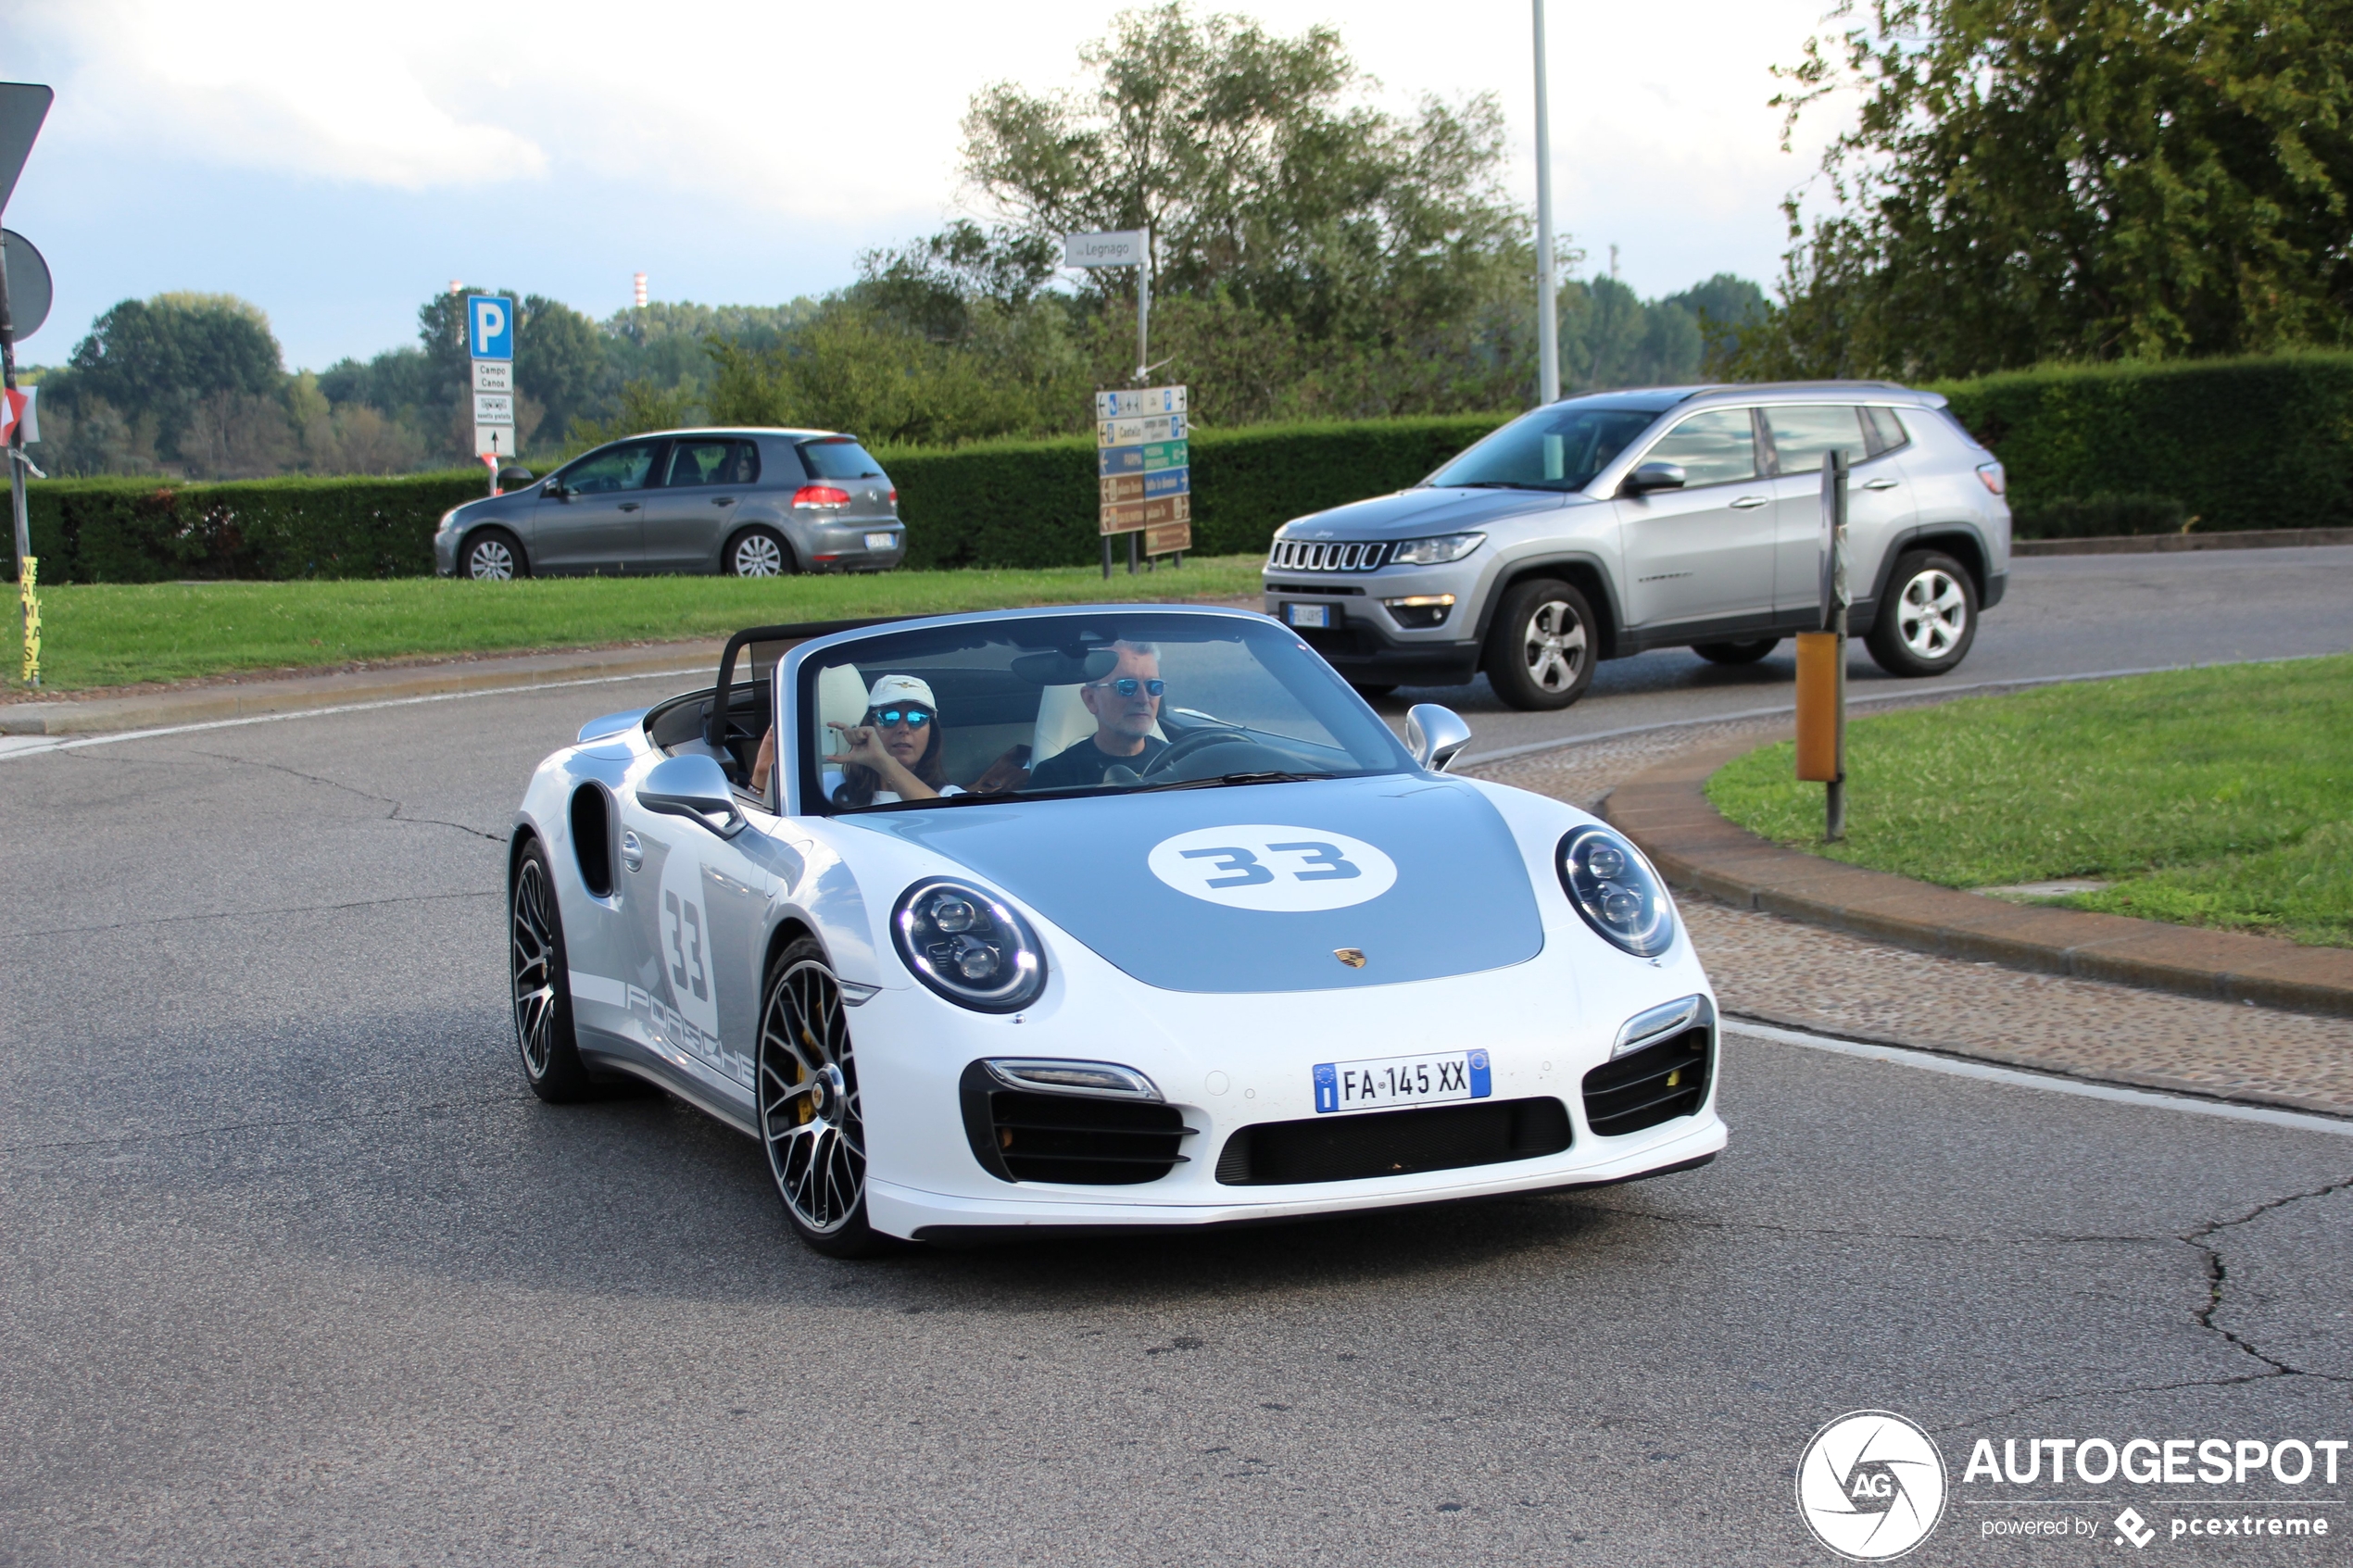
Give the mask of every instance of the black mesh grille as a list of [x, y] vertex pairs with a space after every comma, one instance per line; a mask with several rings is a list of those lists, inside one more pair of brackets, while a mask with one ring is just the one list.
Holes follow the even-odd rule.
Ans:
[[1390, 546], [1383, 542], [1310, 541], [1281, 539], [1274, 541], [1265, 566], [1277, 571], [1367, 571], [1378, 569], [1387, 558]]
[[1556, 1098], [1537, 1098], [1499, 1102], [1459, 1104], [1261, 1124], [1239, 1130], [1227, 1141], [1214, 1172], [1223, 1185], [1283, 1185], [1349, 1180], [1469, 1167], [1541, 1157], [1568, 1148], [1572, 1135], [1567, 1109]]
[[1315, 651], [1327, 657], [1366, 657], [1378, 652], [1381, 646], [1370, 633], [1356, 628], [1320, 628], [1292, 627], [1292, 631]]
[[964, 1123], [975, 1156], [986, 1170], [1004, 1180], [1092, 1185], [1142, 1184], [1163, 1178], [1186, 1159], [1179, 1151], [1181, 1140], [1191, 1132], [1176, 1110], [1162, 1104], [1005, 1089], [977, 1062], [966, 1069], [960, 1085]]
[[1680, 1116], [1696, 1113], [1706, 1098], [1712, 1062], [1709, 1029], [1698, 1026], [1592, 1070], [1583, 1079], [1583, 1098], [1588, 1124], [1596, 1135], [1612, 1136], [1642, 1130]]

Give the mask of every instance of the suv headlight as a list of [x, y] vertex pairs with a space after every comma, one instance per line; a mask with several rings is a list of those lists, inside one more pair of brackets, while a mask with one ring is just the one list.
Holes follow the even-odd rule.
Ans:
[[1482, 533], [1467, 533], [1399, 542], [1390, 558], [1392, 565], [1429, 565], [1445, 564], [1459, 560], [1474, 551], [1485, 540]]
[[1000, 897], [967, 884], [947, 879], [929, 879], [911, 886], [896, 902], [892, 919], [894, 944], [906, 965], [928, 989], [957, 1004], [984, 1012], [1012, 1012], [1030, 1005], [1041, 992], [1047, 976], [1042, 952], [1025, 922]]
[[1556, 850], [1556, 868], [1564, 891], [1587, 923], [1605, 939], [1634, 957], [1654, 958], [1668, 949], [1675, 936], [1675, 920], [1670, 900], [1654, 871], [1629, 841], [1607, 828], [1588, 824], [1565, 834]]

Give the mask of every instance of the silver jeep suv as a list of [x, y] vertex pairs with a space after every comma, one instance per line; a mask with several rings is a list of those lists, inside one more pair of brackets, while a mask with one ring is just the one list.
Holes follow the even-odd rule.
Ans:
[[1565, 709], [1586, 691], [1596, 660], [1682, 645], [1718, 663], [1749, 663], [1768, 656], [1785, 633], [1819, 627], [1820, 470], [1829, 450], [1849, 453], [1850, 623], [1881, 668], [1903, 677], [1944, 674], [1967, 655], [1980, 612], [2000, 602], [2006, 583], [2011, 526], [2002, 466], [1947, 412], [1942, 395], [1882, 383], [1823, 382], [1618, 391], [1577, 396], [1542, 407], [1502, 427], [1412, 488], [1300, 518], [1278, 529], [1263, 574], [1266, 608], [1364, 691], [1464, 684], [1483, 671], [1502, 700], [1520, 709]]

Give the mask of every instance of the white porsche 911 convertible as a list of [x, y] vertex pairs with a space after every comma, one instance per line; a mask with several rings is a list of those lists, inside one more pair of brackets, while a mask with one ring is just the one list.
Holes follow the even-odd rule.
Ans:
[[1589, 815], [1551, 799], [1444, 771], [1469, 734], [1446, 709], [1414, 709], [1404, 742], [1295, 634], [1257, 613], [1126, 605], [743, 632], [729, 641], [713, 687], [594, 721], [536, 770], [517, 816], [509, 872], [513, 1015], [530, 1087], [554, 1103], [594, 1097], [625, 1076], [652, 1082], [760, 1140], [793, 1227], [821, 1252], [855, 1256], [895, 1237], [938, 1241], [1230, 1223], [1616, 1183], [1705, 1164], [1726, 1145], [1715, 1106], [1718, 1017], [1708, 985], [1664, 886], [1633, 846]]

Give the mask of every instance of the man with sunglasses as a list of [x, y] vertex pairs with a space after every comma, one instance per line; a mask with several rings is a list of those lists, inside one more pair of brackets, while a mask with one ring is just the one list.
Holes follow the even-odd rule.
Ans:
[[1079, 698], [1097, 721], [1096, 733], [1034, 767], [1026, 787], [1030, 790], [1084, 787], [1103, 784], [1110, 769], [1123, 768], [1137, 775], [1144, 773], [1168, 743], [1152, 735], [1164, 686], [1159, 673], [1158, 650], [1152, 644], [1120, 642], [1111, 646], [1118, 660], [1108, 675], [1080, 686]]

